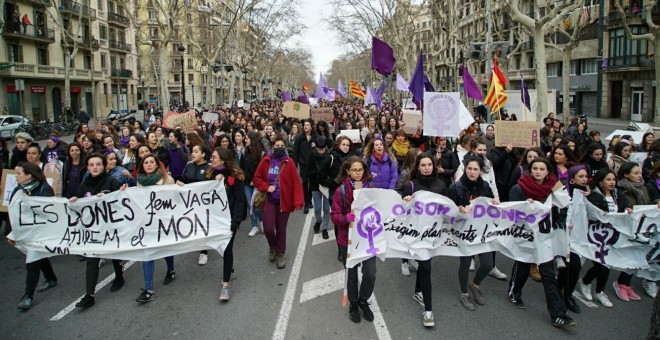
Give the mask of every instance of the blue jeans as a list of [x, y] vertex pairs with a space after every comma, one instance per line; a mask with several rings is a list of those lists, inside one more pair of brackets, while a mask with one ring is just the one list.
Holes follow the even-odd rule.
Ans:
[[[149, 261], [143, 262], [144, 285], [144, 289], [152, 292], [154, 291], [153, 284], [154, 269], [155, 267], [154, 261]], [[174, 267], [173, 256], [164, 257], [167, 264], [167, 273], [174, 271]]]
[[[322, 229], [327, 231], [328, 227], [330, 218], [330, 203], [328, 198], [323, 195], [320, 191], [312, 191], [312, 196], [314, 209], [315, 219], [317, 223], [321, 221]], [[321, 218], [321, 211], [322, 210], [323, 215]]]
[[[248, 213], [250, 218], [252, 228], [253, 227], [257, 227], [259, 221], [263, 221], [262, 220], [261, 210], [253, 210], [252, 203], [252, 197], [255, 190], [256, 190], [254, 186], [250, 186], [249, 184], [244, 184], [244, 191], [247, 202]], [[252, 213], [249, 212], [252, 211]]]

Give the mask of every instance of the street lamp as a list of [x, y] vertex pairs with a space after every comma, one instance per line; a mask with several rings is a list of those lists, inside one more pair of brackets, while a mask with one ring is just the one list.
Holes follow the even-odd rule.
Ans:
[[185, 83], [184, 78], [185, 80], [184, 61], [184, 56], [185, 48], [183, 44], [179, 44], [178, 49], [178, 50], [181, 54], [180, 58], [181, 62], [181, 93], [182, 101], [181, 105], [185, 108], [186, 107], [185, 94]]
[[195, 103], [194, 90], [194, 80], [191, 80], [190, 83], [192, 90], [191, 88], [192, 94], [192, 100], [193, 108], [195, 107]]

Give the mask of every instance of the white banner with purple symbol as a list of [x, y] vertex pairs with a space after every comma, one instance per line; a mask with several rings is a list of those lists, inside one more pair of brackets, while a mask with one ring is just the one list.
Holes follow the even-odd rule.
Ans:
[[460, 213], [458, 208], [448, 197], [424, 191], [417, 192], [410, 202], [405, 202], [394, 190], [376, 189], [362, 189], [356, 197], [352, 206], [356, 219], [349, 233], [350, 245], [347, 267], [351, 267], [374, 255], [383, 258], [404, 258], [422, 260], [427, 260], [435, 256], [469, 256], [486, 252], [497, 251], [515, 260], [531, 263], [543, 263], [551, 260], [557, 255], [566, 255], [568, 247], [568, 240], [565, 230], [550, 222], [552, 198], [544, 203], [510, 202], [494, 205], [490, 203], [491, 199], [481, 197], [473, 200], [469, 214]]
[[584, 198], [581, 193], [576, 191], [573, 200], [573, 211], [572, 218], [573, 230], [570, 238], [571, 250], [588, 259], [598, 262], [607, 266], [634, 273], [639, 276], [655, 280], [660, 279], [660, 267], [658, 263], [660, 259], [660, 236], [658, 232], [658, 224], [660, 220], [660, 210], [656, 205], [644, 206], [636, 206], [632, 213], [605, 213]]
[[424, 92], [423, 121], [424, 135], [429, 136], [438, 136], [458, 138], [460, 132], [474, 122], [473, 117], [460, 99], [460, 93], [456, 92]]

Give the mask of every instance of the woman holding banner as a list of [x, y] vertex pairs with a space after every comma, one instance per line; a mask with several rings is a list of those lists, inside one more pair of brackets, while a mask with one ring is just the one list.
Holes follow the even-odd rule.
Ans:
[[[530, 164], [525, 174], [519, 179], [518, 184], [511, 189], [510, 196], [511, 201], [545, 202], [549, 196], [554, 195], [553, 204], [560, 208], [564, 208], [564, 204], [568, 205], [570, 200], [566, 191], [562, 190], [563, 186], [551, 172], [551, 164], [546, 158], [536, 158]], [[575, 321], [566, 314], [566, 306], [560, 292], [559, 285], [555, 276], [554, 260], [538, 264], [539, 271], [541, 275], [548, 309], [553, 326], [561, 328], [575, 326]], [[530, 263], [515, 261], [512, 271], [512, 275], [509, 285], [508, 300], [516, 307], [520, 309], [527, 309], [521, 298], [522, 289], [530, 272]]]
[[[408, 202], [412, 200], [412, 195], [418, 191], [427, 191], [443, 195], [447, 195], [447, 188], [445, 184], [437, 175], [437, 169], [432, 155], [428, 153], [421, 153], [416, 157], [415, 164], [410, 174], [410, 180], [404, 184], [403, 188], [400, 193], [404, 201]], [[423, 325], [427, 327], [434, 327], [434, 322], [432, 308], [431, 260], [417, 260], [418, 266], [414, 293], [412, 298], [424, 307], [423, 320]], [[485, 273], [487, 274], [490, 269]]]
[[[158, 185], [174, 184], [174, 180], [163, 167], [160, 166], [160, 162], [155, 154], [148, 154], [142, 157], [141, 162], [138, 168], [137, 181], [139, 187], [144, 187]], [[143, 262], [144, 287], [141, 293], [136, 300], [136, 302], [145, 303], [155, 300], [153, 279], [154, 275], [154, 260]], [[167, 256], [165, 259], [167, 266], [167, 272], [163, 284], [168, 285], [174, 280], [175, 276], [174, 263], [173, 256]]]
[[[181, 181], [176, 181], [178, 185], [198, 182], [206, 180], [206, 172], [209, 171], [210, 166], [209, 161], [211, 154], [210, 148], [205, 144], [199, 144], [191, 147], [191, 161], [187, 163], [182, 173]], [[199, 256], [198, 261], [198, 265], [202, 266], [208, 263], [208, 250], [201, 250]]]
[[[54, 190], [47, 182], [46, 178], [40, 167], [30, 162], [22, 161], [16, 167], [16, 181], [18, 185], [14, 189], [10, 197], [10, 201], [19, 190], [24, 192], [27, 196], [44, 197], [54, 197]], [[17, 309], [28, 310], [32, 305], [33, 297], [39, 281], [40, 275], [42, 271], [47, 282], [37, 291], [42, 292], [56, 286], [58, 281], [48, 257], [32, 262], [26, 264], [27, 271], [25, 293], [20, 302]], [[11, 244], [15, 246], [15, 241], [8, 239]]]
[[[77, 201], [79, 197], [82, 198], [93, 196], [101, 197], [106, 194], [118, 190], [126, 190], [127, 184], [123, 185], [104, 170], [107, 165], [107, 160], [100, 154], [93, 153], [85, 159], [88, 176], [82, 182], [78, 188], [76, 195], [69, 199], [70, 204]], [[95, 290], [98, 282], [100, 258], [87, 257], [86, 274], [86, 293], [82, 299], [75, 306], [83, 309], [95, 305]], [[125, 282], [123, 275], [123, 267], [120, 260], [112, 260], [115, 273], [115, 278], [109, 291], [114, 292], [122, 288]]]
[[245, 196], [243, 184], [244, 176], [242, 171], [237, 165], [233, 155], [232, 151], [222, 147], [218, 147], [212, 152], [210, 168], [205, 177], [209, 180], [213, 179], [220, 180], [224, 180], [231, 220], [230, 226], [232, 234], [230, 241], [225, 250], [223, 256], [223, 278], [221, 294], [219, 298], [220, 301], [229, 301], [230, 297], [229, 283], [234, 270], [233, 251], [233, 245], [237, 230], [245, 216]]
[[[353, 193], [356, 188], [356, 183], [360, 183], [362, 188], [372, 188], [371, 177], [366, 164], [357, 156], [349, 156], [343, 163], [336, 181], [339, 185], [333, 194], [331, 213], [331, 220], [338, 228], [337, 242], [339, 246], [344, 266], [346, 265], [346, 257], [348, 249], [348, 242], [349, 224], [356, 220], [351, 208], [354, 198]], [[372, 257], [360, 263], [363, 275], [361, 283], [358, 289], [358, 265], [348, 269], [347, 278], [347, 293], [350, 304], [349, 309], [349, 319], [355, 323], [359, 323], [361, 319], [359, 310], [361, 309], [365, 320], [374, 321], [374, 316], [369, 306], [368, 300], [373, 293], [376, 277], [376, 257]]]
[[[465, 171], [457, 181], [450, 187], [448, 196], [459, 208], [462, 213], [469, 213], [471, 210], [470, 204], [473, 199], [479, 197], [485, 197], [494, 198], [493, 192], [490, 186], [482, 177], [482, 173], [485, 166], [484, 159], [476, 155], [468, 155], [463, 162]], [[476, 309], [474, 302], [480, 305], [485, 305], [485, 300], [479, 286], [483, 280], [492, 271], [494, 257], [492, 252], [479, 254], [479, 267], [472, 282], [468, 286], [469, 273], [472, 256], [461, 256], [458, 273], [461, 292], [459, 299], [462, 305], [468, 310], [473, 311]], [[494, 199], [492, 203], [497, 204], [500, 202]], [[483, 144], [484, 149], [487, 146]]]

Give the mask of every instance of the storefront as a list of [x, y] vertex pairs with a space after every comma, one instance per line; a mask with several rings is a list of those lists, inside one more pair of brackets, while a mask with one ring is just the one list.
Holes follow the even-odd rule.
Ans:
[[46, 97], [45, 99], [46, 91], [46, 86], [30, 86], [30, 95], [31, 109], [32, 117], [33, 121], [41, 121], [47, 119], [46, 104]]

